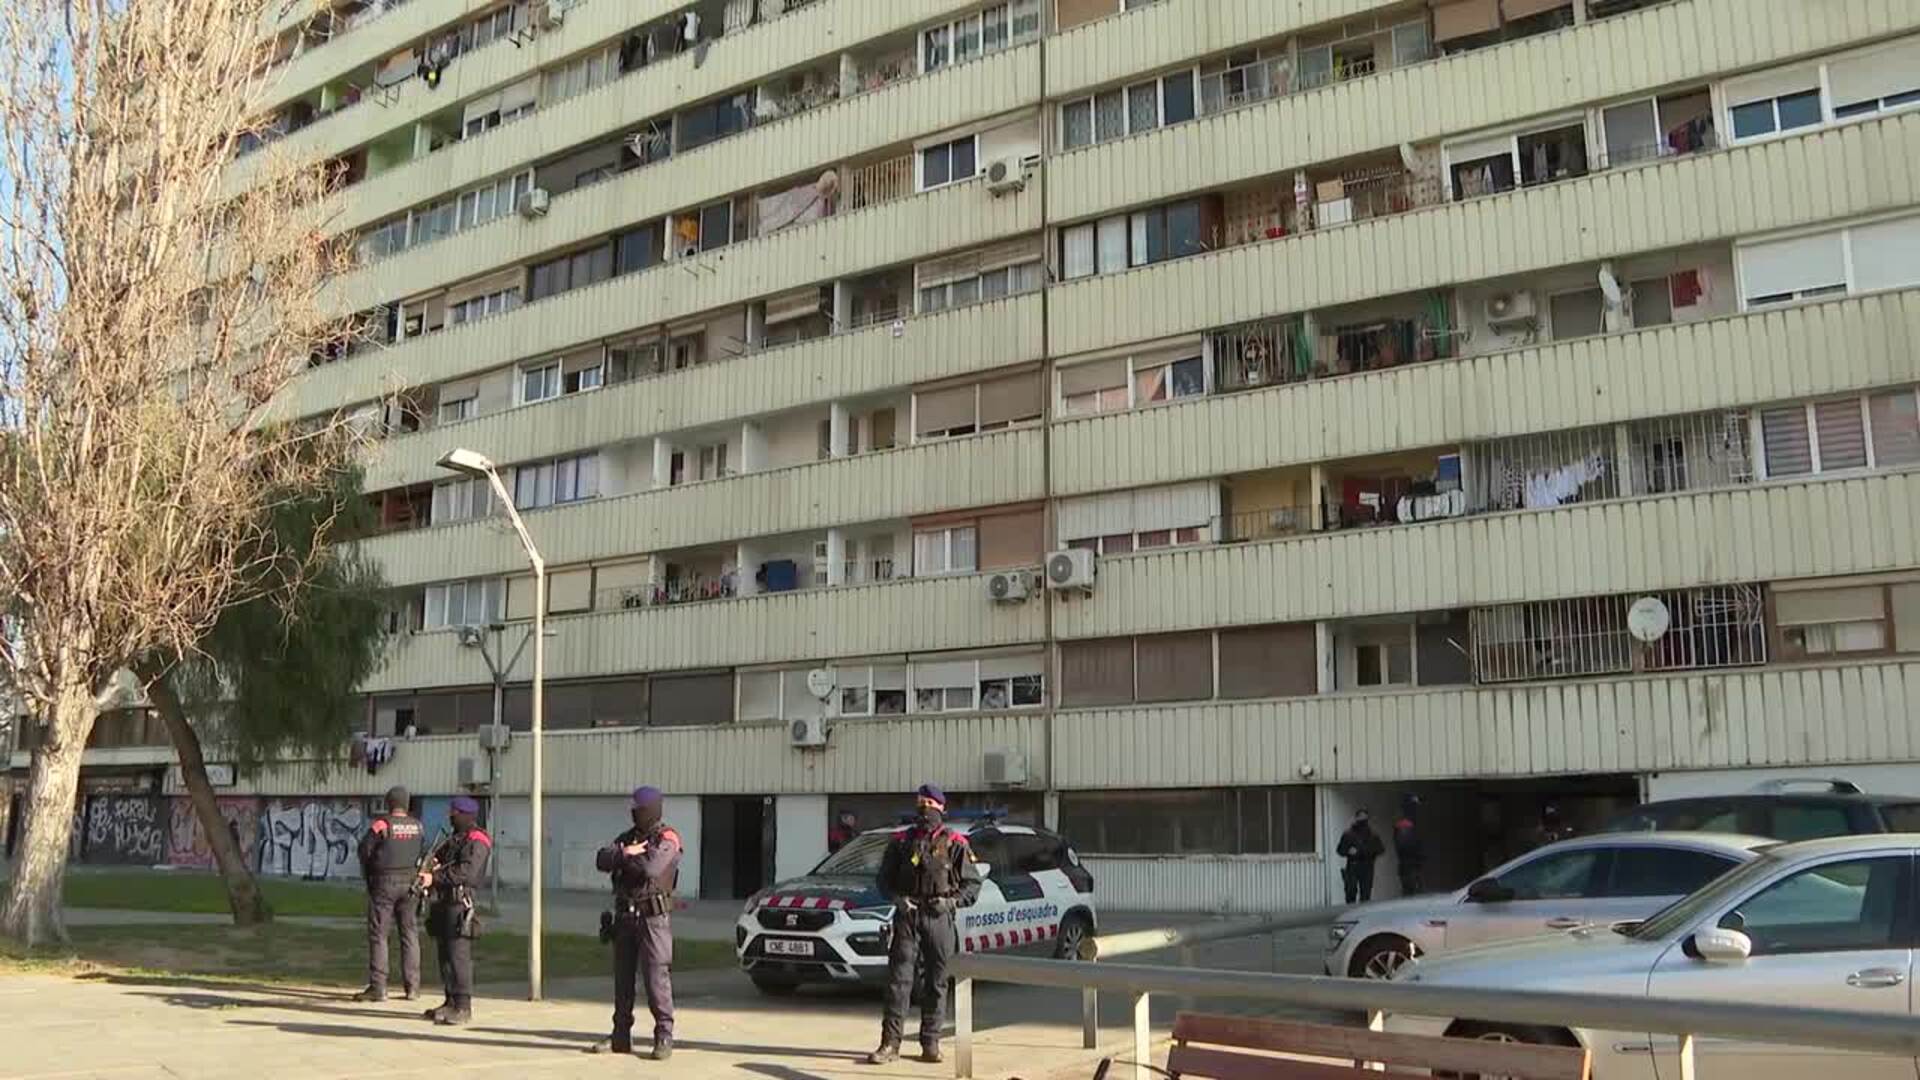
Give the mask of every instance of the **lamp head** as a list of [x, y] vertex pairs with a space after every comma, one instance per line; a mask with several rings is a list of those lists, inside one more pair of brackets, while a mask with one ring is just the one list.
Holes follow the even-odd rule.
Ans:
[[449, 451], [440, 458], [437, 463], [441, 468], [475, 477], [484, 477], [493, 471], [494, 465], [489, 458], [479, 452], [463, 448], [457, 448]]

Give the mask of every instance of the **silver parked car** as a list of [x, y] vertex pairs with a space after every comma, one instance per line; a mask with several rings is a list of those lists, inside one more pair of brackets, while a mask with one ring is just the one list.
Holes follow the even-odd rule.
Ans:
[[1544, 846], [1510, 861], [1455, 893], [1425, 895], [1362, 905], [1345, 912], [1330, 928], [1325, 966], [1328, 974], [1387, 979], [1410, 959], [1486, 943], [1587, 926], [1642, 919], [1754, 857], [1757, 850], [1775, 843], [1763, 838], [1721, 834], [1671, 832], [1607, 834], [1573, 839]]
[[[1429, 985], [1664, 997], [1743, 1004], [1799, 1006], [1914, 1016], [1911, 992], [1916, 934], [1916, 858], [1920, 856], [1920, 834], [1879, 834], [1823, 839], [1776, 847], [1638, 924], [1487, 946], [1407, 965], [1397, 978]], [[1450, 1018], [1390, 1016], [1388, 1031], [1586, 1046], [1592, 1053], [1593, 1073], [1608, 1080], [1679, 1080], [1676, 1038], [1646, 1033], [1507, 1025]], [[1820, 1076], [1858, 1080], [1914, 1080], [1914, 1058], [1858, 1054], [1701, 1036], [1695, 1044], [1699, 1080], [1798, 1080]]]

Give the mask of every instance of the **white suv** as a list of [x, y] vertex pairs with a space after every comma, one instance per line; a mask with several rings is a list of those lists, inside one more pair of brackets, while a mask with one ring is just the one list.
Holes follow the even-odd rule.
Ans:
[[[736, 926], [736, 953], [742, 969], [763, 993], [787, 993], [804, 983], [881, 983], [885, 980], [894, 906], [879, 892], [877, 877], [883, 853], [900, 828], [864, 831], [803, 877], [778, 883], [750, 898]], [[1095, 883], [1076, 852], [1064, 839], [1048, 831], [987, 818], [949, 819], [951, 827], [965, 833], [984, 877], [978, 901], [955, 914], [961, 951], [1045, 950], [1056, 957], [1072, 957], [1096, 929]]]

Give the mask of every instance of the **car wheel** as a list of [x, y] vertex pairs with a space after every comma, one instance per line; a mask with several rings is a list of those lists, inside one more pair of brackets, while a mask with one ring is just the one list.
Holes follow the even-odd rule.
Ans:
[[1077, 960], [1081, 958], [1081, 949], [1093, 936], [1093, 922], [1084, 912], [1074, 912], [1066, 916], [1061, 923], [1054, 943], [1053, 958], [1060, 960]]
[[750, 975], [751, 980], [756, 989], [763, 994], [770, 996], [782, 997], [792, 995], [798, 988], [798, 984], [793, 981], [761, 975]]
[[1351, 961], [1349, 973], [1352, 977], [1379, 980], [1388, 980], [1415, 956], [1415, 950], [1411, 942], [1396, 935], [1380, 935], [1365, 941], [1356, 952]]
[[[1566, 1029], [1526, 1025], [1461, 1022], [1456, 1024], [1446, 1032], [1447, 1037], [1473, 1039], [1481, 1041], [1520, 1044], [1577, 1047], [1580, 1043]], [[1435, 1071], [1435, 1077], [1450, 1080], [1520, 1080], [1499, 1074], [1458, 1074]]]

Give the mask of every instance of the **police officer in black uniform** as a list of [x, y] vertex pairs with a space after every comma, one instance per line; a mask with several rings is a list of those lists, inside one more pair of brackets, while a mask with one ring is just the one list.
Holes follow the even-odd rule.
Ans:
[[609, 874], [615, 895], [610, 927], [603, 926], [603, 937], [610, 932], [614, 951], [614, 1007], [611, 1036], [592, 1046], [592, 1053], [631, 1053], [636, 974], [644, 984], [646, 997], [654, 1022], [651, 1058], [663, 1062], [672, 1056], [674, 1019], [670, 969], [673, 945], [671, 922], [677, 873], [684, 848], [678, 833], [663, 822], [664, 795], [657, 787], [643, 786], [633, 791], [630, 812], [633, 826], [596, 854], [596, 867]]
[[388, 983], [388, 939], [390, 929], [397, 923], [401, 945], [403, 997], [407, 1000], [417, 999], [420, 974], [420, 947], [417, 922], [417, 903], [412, 888], [425, 843], [423, 824], [409, 814], [410, 795], [405, 788], [396, 786], [386, 793], [387, 813], [374, 819], [359, 845], [358, 851], [368, 895], [367, 919], [369, 984], [354, 1000], [375, 1002], [385, 1000]]
[[483, 878], [492, 847], [491, 837], [477, 825], [479, 806], [473, 798], [463, 796], [453, 799], [450, 812], [451, 830], [418, 878], [418, 887], [430, 897], [428, 928], [435, 941], [446, 1001], [424, 1014], [441, 1025], [464, 1025], [471, 1020], [472, 970], [471, 943], [478, 930], [473, 889]]
[[940, 1045], [948, 981], [947, 968], [958, 943], [954, 919], [955, 909], [973, 904], [981, 888], [976, 861], [965, 836], [946, 827], [944, 820], [947, 801], [943, 790], [924, 784], [917, 792], [918, 813], [915, 825], [897, 832], [884, 853], [878, 877], [879, 888], [895, 905], [881, 1043], [867, 1058], [868, 1064], [884, 1064], [898, 1059], [907, 1010], [917, 976], [921, 1007], [920, 1042], [922, 1062], [936, 1063], [942, 1060]]

